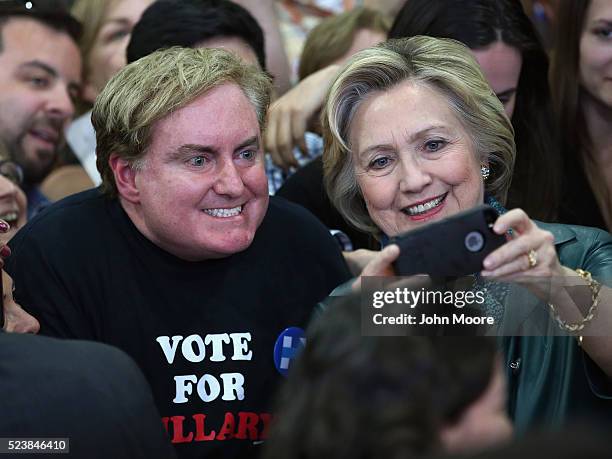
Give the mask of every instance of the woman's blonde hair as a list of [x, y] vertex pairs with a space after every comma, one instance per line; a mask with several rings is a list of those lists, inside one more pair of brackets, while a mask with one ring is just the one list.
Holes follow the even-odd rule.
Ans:
[[370, 30], [383, 33], [385, 37], [391, 27], [391, 21], [382, 12], [364, 7], [358, 7], [347, 12], [332, 16], [321, 21], [309, 34], [304, 44], [299, 63], [299, 79], [301, 80], [313, 73], [331, 64], [346, 54], [352, 46], [356, 33], [360, 30]]
[[135, 169], [143, 167], [146, 160], [146, 150], [150, 142], [152, 128], [155, 122], [188, 104], [201, 95], [223, 84], [236, 84], [254, 107], [260, 126], [263, 130], [270, 100], [271, 84], [270, 78], [259, 68], [245, 64], [239, 57], [225, 50], [209, 48], [184, 48], [175, 47], [155, 52], [127, 66], [111, 78], [96, 100], [92, 114], [92, 123], [96, 132], [97, 167], [102, 177], [104, 191], [115, 197], [117, 190], [112, 169], [109, 164], [110, 155], [114, 153], [130, 162]]
[[79, 41], [79, 45], [85, 62], [89, 54], [95, 43], [96, 38], [108, 15], [108, 12], [117, 4], [119, 0], [76, 0], [71, 10], [71, 14], [81, 23], [83, 28], [81, 37]]
[[325, 145], [323, 160], [325, 186], [332, 202], [347, 221], [359, 229], [380, 237], [381, 232], [370, 217], [356, 180], [349, 138], [353, 119], [362, 102], [375, 93], [388, 90], [402, 82], [408, 81], [427, 86], [446, 98], [450, 106], [470, 136], [480, 162], [488, 164], [492, 174], [484, 185], [487, 193], [504, 203], [511, 180], [515, 157], [514, 132], [501, 103], [493, 92], [468, 48], [454, 40], [418, 36], [406, 39], [390, 40], [376, 47], [364, 50], [354, 55], [341, 72], [331, 87], [322, 117]]
[[[89, 67], [89, 58], [99, 33], [110, 12], [120, 0], [76, 0], [71, 9], [71, 14], [82, 24], [82, 32], [78, 42], [81, 53], [83, 64], [83, 81], [89, 81], [91, 70]], [[80, 99], [77, 109], [77, 113], [84, 113], [92, 107], [90, 103]]]

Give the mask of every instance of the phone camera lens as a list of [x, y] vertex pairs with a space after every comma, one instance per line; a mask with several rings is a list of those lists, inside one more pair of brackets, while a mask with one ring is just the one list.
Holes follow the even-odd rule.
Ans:
[[485, 242], [483, 235], [478, 231], [472, 231], [467, 234], [464, 240], [464, 243], [467, 250], [474, 253], [479, 251], [483, 249]]

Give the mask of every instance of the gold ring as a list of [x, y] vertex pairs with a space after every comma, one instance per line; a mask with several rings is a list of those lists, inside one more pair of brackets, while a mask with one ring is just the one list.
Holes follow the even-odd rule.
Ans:
[[528, 269], [530, 269], [534, 268], [537, 264], [537, 255], [535, 250], [531, 249], [526, 255], [527, 255], [528, 261]]

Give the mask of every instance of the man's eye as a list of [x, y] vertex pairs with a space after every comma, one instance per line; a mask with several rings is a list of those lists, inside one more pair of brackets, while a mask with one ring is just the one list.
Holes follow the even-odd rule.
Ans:
[[250, 160], [254, 159], [256, 155], [256, 151], [252, 150], [245, 150], [240, 153], [240, 157], [241, 159]]
[[29, 83], [33, 86], [39, 88], [43, 88], [48, 86], [49, 84], [49, 80], [48, 78], [40, 77], [32, 77], [29, 79]]
[[197, 156], [192, 158], [188, 161], [191, 166], [200, 167], [204, 166], [206, 163], [206, 159], [202, 156]]

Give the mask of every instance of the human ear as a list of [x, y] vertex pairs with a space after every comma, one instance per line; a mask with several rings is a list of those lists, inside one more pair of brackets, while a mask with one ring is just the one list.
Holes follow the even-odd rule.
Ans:
[[111, 153], [109, 160], [109, 165], [112, 169], [116, 186], [120, 196], [130, 202], [135, 204], [140, 201], [139, 191], [136, 182], [136, 175], [138, 172], [129, 161], [119, 156], [115, 153]]

